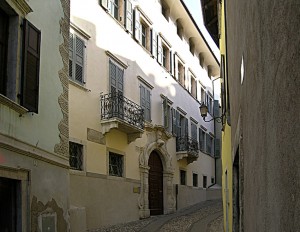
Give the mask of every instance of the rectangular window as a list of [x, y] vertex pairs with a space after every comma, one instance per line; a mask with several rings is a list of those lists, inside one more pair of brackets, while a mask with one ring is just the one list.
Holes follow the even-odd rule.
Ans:
[[151, 90], [143, 85], [141, 83], [140, 88], [140, 104], [142, 108], [144, 111], [144, 119], [149, 122], [151, 122]]
[[70, 79], [75, 81], [80, 84], [84, 84], [84, 76], [85, 48], [85, 44], [83, 40], [76, 35], [72, 33], [70, 33], [69, 48], [69, 77]]
[[72, 169], [79, 170], [83, 170], [83, 145], [77, 143], [71, 142], [69, 142], [69, 153], [70, 159], [69, 157], [70, 168]]
[[193, 185], [194, 187], [198, 187], [198, 174], [194, 173], [193, 174]]
[[180, 84], [185, 87], [185, 69], [182, 63], [178, 62], [178, 79]]
[[173, 72], [171, 69], [171, 52], [169, 43], [164, 39], [162, 35], [158, 36], [158, 53], [157, 57], [158, 63], [162, 65], [167, 71], [172, 72]]
[[134, 13], [134, 37], [136, 41], [140, 44], [147, 50], [150, 52], [151, 50], [151, 37], [150, 28], [151, 22], [148, 21], [148, 17], [144, 15], [144, 14], [139, 8], [135, 8]]
[[211, 177], [211, 184], [214, 184], [215, 182], [215, 178], [213, 177]]
[[203, 188], [207, 188], [207, 176], [203, 176]]
[[186, 171], [182, 170], [180, 170], [180, 184], [182, 185], [186, 185]]
[[[40, 55], [41, 33], [35, 26], [25, 19], [23, 20], [22, 29], [19, 26], [19, 17], [12, 7], [7, 4], [7, 6], [2, 8], [2, 4], [0, 7], [0, 94], [19, 104], [29, 110], [27, 111], [38, 113], [39, 97], [39, 82], [40, 60]], [[16, 61], [20, 60], [20, 64], [21, 65]], [[20, 77], [17, 73], [21, 73]]]
[[109, 152], [109, 174], [110, 176], [114, 176], [123, 177], [124, 174], [123, 171], [124, 164], [123, 155], [121, 155], [111, 152]]
[[203, 130], [199, 128], [199, 136], [200, 146], [200, 150], [203, 152], [205, 152], [205, 140], [206, 134], [204, 130], [203, 132]]
[[191, 122], [191, 134], [192, 140], [193, 138], [196, 142], [197, 140], [197, 125], [195, 123]]

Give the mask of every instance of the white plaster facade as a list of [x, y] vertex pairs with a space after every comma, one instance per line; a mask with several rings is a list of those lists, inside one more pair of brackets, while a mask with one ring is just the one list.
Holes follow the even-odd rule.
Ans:
[[[55, 231], [69, 231], [69, 218], [68, 214], [69, 204], [69, 171], [68, 148], [68, 105], [67, 101], [68, 95], [67, 75], [68, 65], [67, 60], [69, 15], [68, 0], [56, 0], [49, 2], [42, 2], [38, 0], [5, 0], [0, 3], [1, 13], [1, 38], [6, 38], [8, 42], [1, 44], [1, 68], [0, 121], [0, 169], [1, 215], [7, 215], [0, 222], [1, 231], [41, 231], [43, 227], [48, 226]], [[31, 108], [24, 104], [25, 93], [35, 98], [35, 109]], [[34, 56], [29, 63], [29, 54]], [[49, 219], [49, 225], [44, 223]], [[5, 49], [6, 54], [2, 54]], [[8, 28], [6, 32], [4, 28]]]
[[[212, 79], [219, 77], [219, 64], [187, 12], [185, 6], [178, 0], [164, 2], [167, 9], [168, 20], [162, 15], [161, 2], [156, 0], [140, 0], [132, 1], [133, 15], [132, 21], [136, 20], [134, 10], [138, 9], [141, 21], [146, 27], [146, 34], [151, 39], [147, 40], [145, 47], [135, 39], [135, 32], [130, 33], [124, 25], [123, 14], [118, 15], [118, 20], [96, 0], [88, 0], [84, 2], [77, 0], [72, 0], [71, 5], [71, 24], [70, 31], [84, 41], [85, 45], [84, 54], [84, 80], [79, 83], [73, 80], [69, 80], [69, 87], [70, 141], [83, 145], [83, 153], [81, 170], [71, 170], [70, 185], [71, 220], [79, 215], [87, 215], [83, 222], [88, 230], [107, 225], [131, 221], [150, 216], [149, 202], [149, 170], [148, 159], [153, 150], [159, 154], [163, 168], [163, 214], [173, 213], [178, 209], [206, 199], [204, 194], [189, 199], [189, 192], [204, 192], [202, 180], [203, 175], [207, 177], [207, 186], [211, 185], [211, 178], [215, 178], [215, 162], [214, 157], [203, 152], [198, 151], [196, 155], [176, 151], [176, 139], [171, 130], [165, 129], [164, 118], [164, 100], [188, 120], [188, 131], [187, 135], [191, 136], [191, 121], [197, 126], [197, 139], [199, 143], [199, 129], [204, 127], [204, 132], [209, 135], [214, 136], [214, 122], [205, 123], [200, 115], [199, 110], [201, 100], [201, 86], [208, 96], [214, 94]], [[141, 106], [140, 85], [146, 87], [151, 92], [151, 120], [146, 121], [143, 129], [137, 129], [115, 118], [108, 120], [101, 120], [100, 96], [110, 93], [110, 60], [119, 66], [124, 72], [123, 96]], [[167, 68], [163, 67], [154, 56], [152, 50], [152, 30], [160, 36], [171, 55], [172, 62], [168, 61]], [[117, 153], [123, 156], [123, 173], [121, 177], [109, 176], [109, 152]], [[186, 88], [179, 84], [178, 74], [176, 72], [178, 58], [185, 68]], [[186, 185], [181, 185], [178, 192], [175, 185], [180, 184], [180, 170], [186, 171]], [[177, 18], [183, 25], [183, 38], [178, 37], [176, 23]], [[191, 80], [194, 75], [197, 93], [193, 98]], [[193, 173], [198, 175], [198, 181], [197, 186], [193, 188]], [[71, 227], [74, 232], [81, 222], [77, 221]], [[194, 43], [193, 55], [190, 51], [189, 40]], [[89, 135], [91, 131], [95, 131], [94, 136]], [[211, 114], [205, 119], [211, 119]], [[177, 202], [181, 199], [185, 201]]]

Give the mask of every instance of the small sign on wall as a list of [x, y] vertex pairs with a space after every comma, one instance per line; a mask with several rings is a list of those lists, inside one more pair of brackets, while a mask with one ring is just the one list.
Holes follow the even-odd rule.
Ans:
[[140, 194], [140, 187], [133, 187], [133, 193], [137, 193]]

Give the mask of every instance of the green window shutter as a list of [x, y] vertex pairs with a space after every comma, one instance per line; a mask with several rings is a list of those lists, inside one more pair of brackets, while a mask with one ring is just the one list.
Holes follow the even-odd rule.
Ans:
[[24, 32], [23, 34], [24, 38], [23, 60], [22, 67], [22, 88], [21, 101], [21, 105], [28, 109], [31, 113], [32, 112], [38, 113], [39, 88], [39, 80], [40, 58], [40, 52], [41, 32], [25, 19], [24, 20], [24, 24], [23, 28]]
[[138, 9], [136, 8], [135, 7], [134, 14], [134, 23], [135, 21], [134, 29], [135, 27], [134, 32], [134, 37], [136, 40], [137, 41], [140, 43], [141, 37], [141, 32], [140, 17], [140, 13]]
[[151, 49], [153, 57], [156, 59], [157, 59], [157, 34], [154, 30], [153, 28], [152, 30], [152, 34], [151, 32], [152, 36], [152, 49]]
[[101, 6], [106, 10], [108, 10], [108, 0], [99, 0]]
[[157, 60], [159, 64], [162, 64], [162, 55], [163, 57], [162, 48], [162, 41], [160, 36], [157, 37], [157, 42], [158, 46], [157, 44], [158, 49], [157, 56]]
[[133, 31], [133, 13], [132, 2], [129, 0], [125, 0], [125, 27], [128, 32], [132, 33]]

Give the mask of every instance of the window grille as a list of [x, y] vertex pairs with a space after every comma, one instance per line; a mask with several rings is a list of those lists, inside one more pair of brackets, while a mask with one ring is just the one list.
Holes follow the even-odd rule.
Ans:
[[70, 166], [72, 169], [79, 170], [83, 170], [83, 145], [77, 143], [71, 142], [69, 142], [69, 153], [70, 157], [69, 160]]
[[109, 175], [114, 176], [122, 177], [123, 175], [123, 156], [115, 153], [110, 152], [109, 155]]
[[186, 171], [182, 170], [180, 170], [180, 184], [182, 185], [186, 185]]

